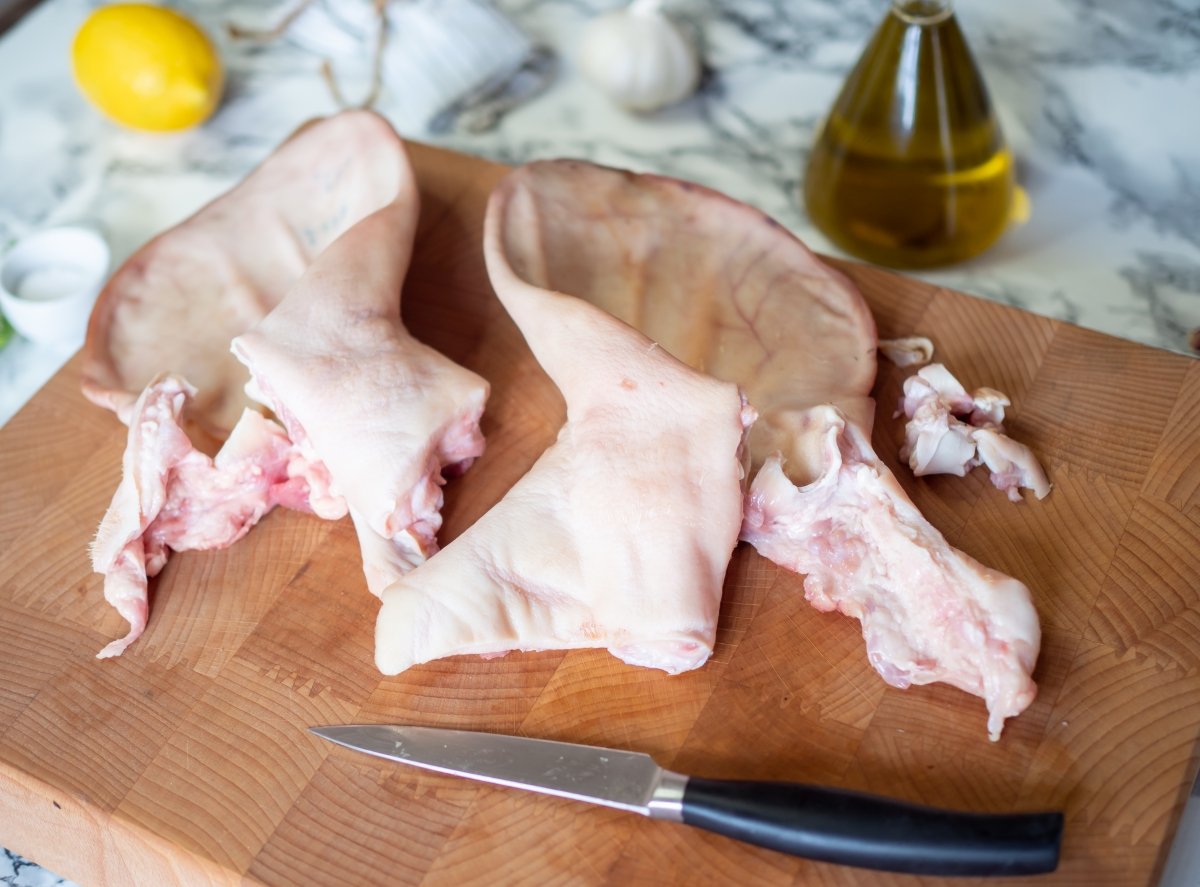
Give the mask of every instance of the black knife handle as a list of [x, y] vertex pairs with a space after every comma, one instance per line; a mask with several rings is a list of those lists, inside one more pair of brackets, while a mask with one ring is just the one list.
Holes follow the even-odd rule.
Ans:
[[845, 790], [789, 783], [718, 780], [690, 777], [682, 797], [682, 822], [746, 842], [810, 859], [891, 872], [939, 875], [999, 876], [1046, 873], [1057, 868], [1063, 823], [1062, 813], [1004, 814], [976, 814], [936, 809]]

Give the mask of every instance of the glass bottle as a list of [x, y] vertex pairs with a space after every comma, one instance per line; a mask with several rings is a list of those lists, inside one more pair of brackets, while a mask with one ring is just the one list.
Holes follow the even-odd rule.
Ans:
[[870, 262], [896, 267], [927, 267], [951, 263], [974, 256], [992, 244], [1007, 226], [1014, 189], [1013, 164], [984, 83], [957, 22], [950, 0], [896, 0], [846, 81], [813, 146], [805, 176], [804, 199], [812, 221], [839, 247]]

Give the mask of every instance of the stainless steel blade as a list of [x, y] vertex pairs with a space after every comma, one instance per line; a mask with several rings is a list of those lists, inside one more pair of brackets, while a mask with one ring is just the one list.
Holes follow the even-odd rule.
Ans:
[[646, 754], [562, 742], [469, 731], [390, 725], [343, 725], [309, 728], [314, 734], [343, 746], [397, 762], [492, 783], [596, 804], [658, 818], [678, 820], [681, 816], [681, 800], [686, 778], [662, 769]]

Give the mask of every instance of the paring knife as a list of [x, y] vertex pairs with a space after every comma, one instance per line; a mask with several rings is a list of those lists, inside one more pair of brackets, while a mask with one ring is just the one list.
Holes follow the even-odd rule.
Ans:
[[435, 771], [596, 804], [694, 826], [763, 847], [811, 859], [886, 871], [940, 875], [1015, 875], [1051, 872], [1057, 867], [1063, 822], [1062, 813], [978, 814], [941, 810], [845, 790], [794, 783], [720, 780], [691, 777], [662, 769], [646, 754], [562, 742], [477, 732], [410, 726], [346, 725], [309, 728], [314, 734], [350, 749]]

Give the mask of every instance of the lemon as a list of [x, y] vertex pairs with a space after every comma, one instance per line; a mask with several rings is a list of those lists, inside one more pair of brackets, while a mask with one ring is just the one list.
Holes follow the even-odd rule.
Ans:
[[145, 4], [116, 4], [97, 9], [88, 17], [74, 38], [72, 60], [75, 79], [84, 95], [110, 118], [132, 128], [156, 131], [180, 130], [196, 125], [208, 118], [220, 99], [224, 73], [213, 43], [193, 21], [172, 10]]

